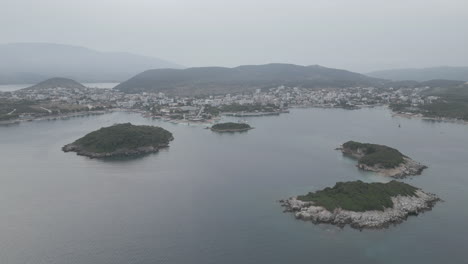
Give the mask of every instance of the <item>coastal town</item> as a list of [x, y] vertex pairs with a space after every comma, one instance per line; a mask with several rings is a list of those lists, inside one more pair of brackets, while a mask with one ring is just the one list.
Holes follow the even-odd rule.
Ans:
[[0, 122], [7, 123], [46, 118], [54, 118], [97, 113], [120, 110], [141, 112], [144, 116], [175, 122], [190, 122], [213, 123], [222, 115], [243, 117], [247, 116], [270, 115], [278, 115], [282, 113], [287, 113], [289, 108], [321, 107], [328, 108], [358, 109], [364, 107], [381, 106], [395, 104], [405, 104], [415, 107], [437, 101], [437, 96], [423, 96], [421, 92], [428, 87], [412, 88], [385, 88], [363, 87], [308, 89], [297, 87], [288, 87], [282, 86], [266, 89], [257, 89], [252, 93], [246, 93], [189, 97], [169, 96], [161, 92], [155, 93], [146, 92], [134, 94], [124, 93], [113, 89], [81, 87], [67, 87], [59, 87], [35, 89], [24, 89], [8, 92], [0, 92], [0, 100], [3, 106], [0, 110]]

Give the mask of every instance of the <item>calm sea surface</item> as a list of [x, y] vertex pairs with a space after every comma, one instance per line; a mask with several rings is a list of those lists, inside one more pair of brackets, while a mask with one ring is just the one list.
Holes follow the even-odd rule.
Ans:
[[[370, 263], [467, 263], [468, 237], [468, 173], [468, 126], [464, 125], [395, 118], [384, 108], [351, 111], [335, 109], [298, 109], [280, 116], [250, 118], [246, 120], [256, 129], [240, 134], [217, 134], [198, 126], [177, 125], [143, 118], [137, 114], [119, 113], [54, 121], [40, 121], [0, 127], [0, 263], [61, 264], [198, 263], [256, 263]], [[387, 181], [382, 177], [358, 171], [353, 160], [344, 157], [334, 148], [350, 139], [359, 141], [386, 144], [429, 166], [422, 175], [404, 180], [411, 184], [437, 194], [444, 200], [431, 211], [410, 219], [402, 224], [385, 230], [361, 231], [348, 228], [341, 229], [328, 225], [319, 225], [295, 220], [291, 214], [284, 214], [276, 200], [334, 185], [338, 181]], [[115, 161], [94, 160], [61, 151], [62, 146], [98, 128], [122, 122], [157, 125], [173, 132], [175, 139], [167, 150], [140, 158]]]

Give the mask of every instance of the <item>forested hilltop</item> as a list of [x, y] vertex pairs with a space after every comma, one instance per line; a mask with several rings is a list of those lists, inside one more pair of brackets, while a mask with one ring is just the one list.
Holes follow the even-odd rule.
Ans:
[[275, 64], [255, 65], [249, 65], [232, 68], [216, 67], [206, 67], [182, 69], [159, 69], [149, 70], [139, 74], [115, 87], [115, 89], [128, 93], [149, 92], [161, 92], [172, 95], [196, 95], [219, 94], [247, 92], [252, 92], [257, 89], [277, 87], [283, 85], [293, 87], [313, 88], [316, 87], [332, 87], [336, 88], [358, 86], [378, 86], [383, 84], [383, 80], [344, 70], [323, 67], [318, 65], [308, 66], [274, 63]]

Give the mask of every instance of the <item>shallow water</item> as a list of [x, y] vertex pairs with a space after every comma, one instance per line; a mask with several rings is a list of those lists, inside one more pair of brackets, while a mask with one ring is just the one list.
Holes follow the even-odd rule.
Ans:
[[[279, 116], [258, 117], [246, 119], [255, 129], [239, 134], [218, 134], [197, 126], [177, 125], [144, 118], [136, 114], [118, 113], [53, 121], [40, 121], [0, 127], [0, 212], [0, 263], [74, 263], [110, 263], [291, 263], [295, 262], [326, 263], [440, 263], [446, 261], [464, 264], [466, 257], [468, 211], [466, 207], [468, 180], [466, 173], [468, 153], [468, 125], [440, 123], [394, 117], [384, 108], [351, 111], [336, 109], [297, 109]], [[354, 160], [344, 157], [334, 149], [347, 140], [386, 144], [429, 166], [422, 174], [404, 181], [438, 195], [446, 202], [437, 204], [434, 209], [389, 229], [361, 231], [294, 220], [292, 215], [283, 213], [276, 200], [334, 185], [338, 181], [360, 180], [367, 181], [385, 181], [389, 179], [357, 170]], [[159, 125], [173, 132], [175, 139], [167, 150], [137, 159], [102, 161], [62, 152], [59, 148], [93, 130], [120, 122]]]

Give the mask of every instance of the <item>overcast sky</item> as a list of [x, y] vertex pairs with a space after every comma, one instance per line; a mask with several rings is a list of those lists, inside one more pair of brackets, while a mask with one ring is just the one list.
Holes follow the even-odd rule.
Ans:
[[442, 65], [468, 66], [468, 0], [249, 0], [52, 0], [0, 0], [0, 43], [21, 42], [47, 42], [78, 45], [104, 51], [124, 51], [163, 58], [185, 66], [235, 66], [243, 64], [259, 64], [273, 62], [284, 62], [306, 65], [315, 64], [363, 72], [380, 69], [403, 67], [422, 67]]

